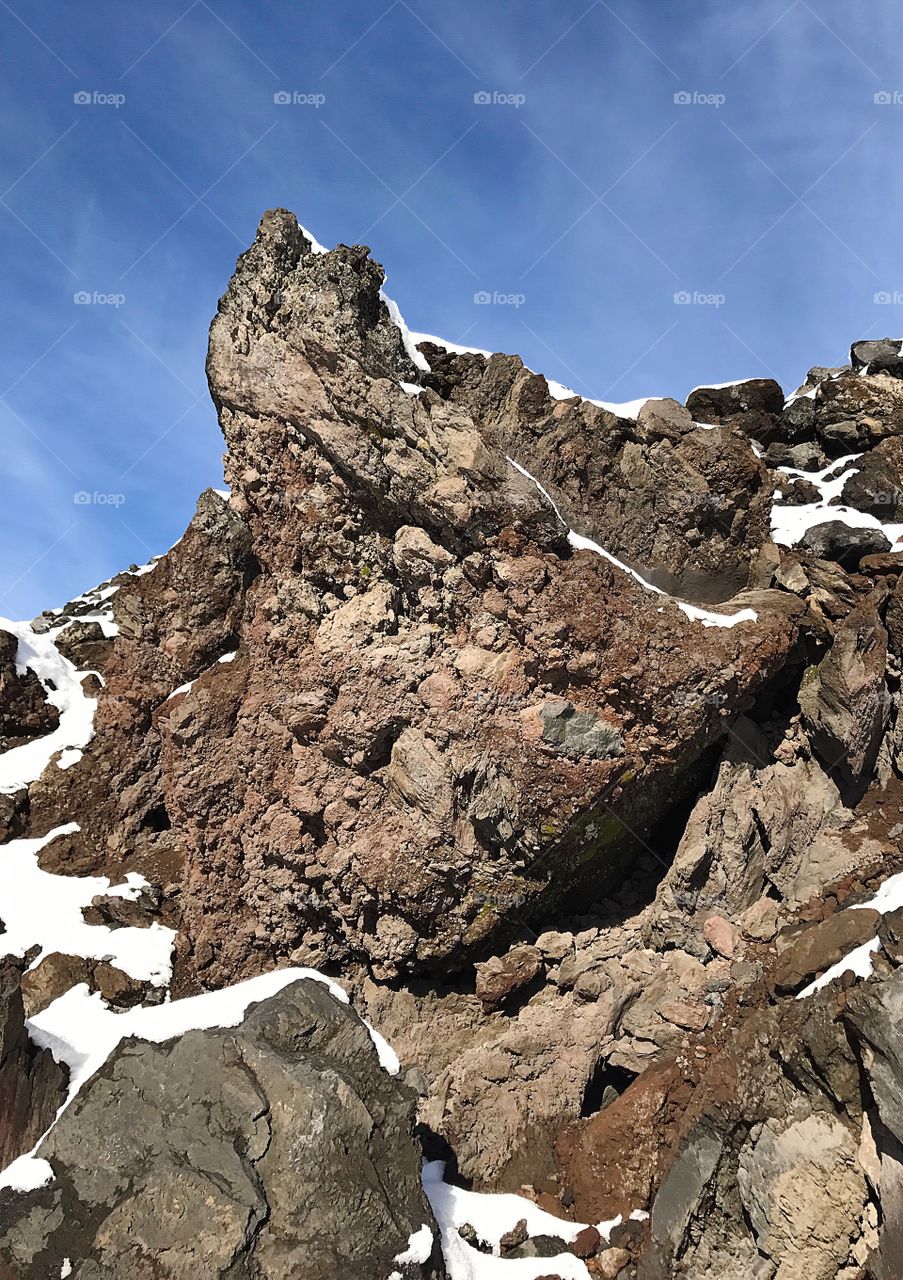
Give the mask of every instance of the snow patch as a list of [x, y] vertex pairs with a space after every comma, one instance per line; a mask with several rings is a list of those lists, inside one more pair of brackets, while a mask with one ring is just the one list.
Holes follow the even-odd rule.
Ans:
[[54, 829], [42, 838], [13, 840], [0, 847], [0, 914], [6, 929], [0, 937], [0, 954], [22, 956], [36, 945], [42, 949], [29, 968], [35, 968], [45, 956], [53, 952], [96, 960], [106, 960], [134, 979], [165, 987], [171, 977], [171, 953], [176, 932], [155, 922], [148, 928], [88, 925], [81, 914], [98, 894], [134, 901], [148, 882], [135, 872], [129, 872], [123, 884], [113, 886], [106, 876], [80, 877], [48, 873], [39, 867], [38, 852], [58, 837], [79, 831], [78, 823], [71, 823]]
[[[38, 677], [49, 702], [60, 710], [59, 726], [52, 732], [4, 752], [0, 757], [0, 793], [11, 794], [24, 788], [39, 777], [57, 752], [79, 751], [89, 743], [93, 735], [93, 721], [97, 702], [85, 694], [81, 680], [86, 673], [81, 673], [56, 649], [55, 638], [63, 628], [56, 628], [43, 634], [36, 633], [29, 623], [13, 621], [0, 617], [0, 628], [17, 637], [16, 669], [21, 675], [28, 668]], [[75, 762], [70, 755], [66, 767]]]
[[430, 372], [430, 367], [427, 361], [416, 345], [419, 335], [413, 335], [405, 322], [397, 304], [381, 288], [380, 296], [386, 305], [391, 319], [400, 331], [405, 350], [415, 367], [424, 372]]
[[36, 1157], [32, 1152], [19, 1157], [0, 1173], [0, 1189], [9, 1189], [21, 1193], [25, 1193], [36, 1190], [53, 1180], [53, 1169], [46, 1160]]
[[393, 1261], [398, 1265], [411, 1264], [423, 1265], [428, 1261], [431, 1255], [433, 1247], [433, 1234], [431, 1229], [427, 1224], [423, 1224], [419, 1229], [410, 1235], [407, 1249], [396, 1256]]
[[[791, 547], [799, 543], [809, 530], [821, 524], [836, 521], [853, 528], [872, 528], [882, 530], [895, 551], [903, 536], [903, 523], [883, 524], [874, 516], [843, 505], [830, 505], [833, 500], [839, 497], [848, 478], [856, 473], [859, 468], [849, 465], [863, 455], [857, 453], [841, 457], [819, 472], [808, 472], [794, 467], [779, 467], [777, 471], [793, 480], [799, 479], [807, 481], [818, 489], [820, 497], [816, 502], [798, 505], [782, 505], [776, 500], [772, 508], [771, 535], [774, 543]], [[779, 491], [775, 499], [782, 497]]]
[[[440, 1230], [443, 1253], [450, 1280], [532, 1280], [553, 1274], [564, 1280], [588, 1280], [589, 1273], [585, 1263], [569, 1252], [553, 1258], [504, 1259], [499, 1256], [501, 1238], [521, 1220], [526, 1220], [528, 1236], [551, 1235], [571, 1244], [587, 1224], [569, 1222], [549, 1214], [527, 1199], [514, 1194], [488, 1194], [468, 1191], [444, 1182], [444, 1161], [425, 1162], [423, 1169], [423, 1186]], [[492, 1254], [484, 1254], [467, 1243], [459, 1234], [459, 1227], [470, 1223], [478, 1236], [493, 1248]], [[597, 1224], [600, 1233], [607, 1241], [613, 1228], [621, 1222], [620, 1218]]]

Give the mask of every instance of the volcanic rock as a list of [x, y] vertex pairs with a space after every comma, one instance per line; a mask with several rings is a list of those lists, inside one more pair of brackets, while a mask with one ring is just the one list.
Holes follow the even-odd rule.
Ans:
[[113, 1280], [145, 1274], [179, 1278], [239, 1274], [282, 1280], [290, 1274], [325, 1280], [348, 1274], [384, 1280], [423, 1224], [433, 1232], [433, 1253], [423, 1266], [404, 1265], [406, 1276], [443, 1277], [437, 1230], [420, 1183], [420, 1159], [413, 1137], [413, 1097], [381, 1068], [365, 1025], [318, 982], [303, 980], [251, 1008], [239, 1028], [191, 1032], [162, 1045], [125, 1041], [64, 1111], [39, 1150], [55, 1171], [55, 1180], [34, 1193], [0, 1196], [0, 1265], [20, 1280], [42, 1280], [65, 1273], [66, 1259], [74, 1260], [78, 1275]]

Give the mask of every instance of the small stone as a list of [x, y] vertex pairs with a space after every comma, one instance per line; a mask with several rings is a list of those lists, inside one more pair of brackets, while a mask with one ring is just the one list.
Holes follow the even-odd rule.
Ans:
[[763, 897], [749, 907], [740, 918], [740, 928], [743, 936], [751, 940], [765, 943], [770, 942], [775, 938], [780, 924], [780, 912], [778, 904], [770, 898]]
[[584, 1228], [577, 1236], [570, 1247], [573, 1254], [579, 1258], [586, 1259], [592, 1257], [597, 1253], [602, 1240], [601, 1234], [595, 1226], [590, 1225]]
[[728, 959], [732, 958], [735, 950], [736, 942], [736, 929], [729, 921], [719, 915], [712, 915], [705, 920], [703, 927], [704, 936], [709, 945], [716, 954]]
[[538, 976], [543, 966], [542, 955], [534, 945], [522, 944], [514, 947], [503, 957], [492, 957], [487, 961], [476, 965], [476, 993], [486, 1012], [498, 1010], [515, 994], [520, 991]]
[[657, 1013], [667, 1021], [684, 1029], [698, 1032], [704, 1030], [708, 1023], [709, 1011], [705, 1006], [676, 999], [663, 1002], [657, 1009]]
[[520, 1219], [513, 1228], [501, 1236], [499, 1244], [501, 1256], [505, 1257], [527, 1240], [527, 1219]]
[[607, 1249], [595, 1259], [595, 1274], [605, 1280], [613, 1280], [621, 1273], [631, 1260], [631, 1255], [623, 1248], [616, 1247]]
[[540, 935], [535, 943], [536, 947], [545, 959], [555, 962], [559, 962], [574, 951], [574, 936], [568, 933], [549, 931]]

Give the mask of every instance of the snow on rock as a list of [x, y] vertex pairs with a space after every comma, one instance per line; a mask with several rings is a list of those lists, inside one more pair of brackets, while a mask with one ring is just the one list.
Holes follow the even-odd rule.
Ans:
[[[589, 1273], [585, 1263], [569, 1252], [551, 1258], [502, 1259], [499, 1255], [501, 1238], [522, 1220], [526, 1220], [528, 1236], [547, 1235], [557, 1237], [568, 1243], [573, 1242], [586, 1225], [562, 1220], [546, 1212], [529, 1200], [514, 1194], [490, 1194], [467, 1191], [444, 1181], [444, 1161], [426, 1162], [423, 1168], [423, 1186], [440, 1229], [443, 1254], [450, 1280], [533, 1280], [554, 1274], [564, 1280], [588, 1280]], [[478, 1237], [492, 1247], [492, 1254], [484, 1254], [467, 1243], [459, 1234], [459, 1228], [466, 1224], [472, 1225]], [[611, 1231], [622, 1219], [618, 1218], [610, 1222], [595, 1224], [603, 1238], [608, 1239]]]
[[[553, 498], [534, 476], [507, 454], [505, 460], [522, 475], [531, 481], [551, 506], [560, 523], [568, 529], [568, 543], [576, 549], [592, 551], [602, 556], [620, 570], [630, 575], [641, 586], [652, 593], [665, 597], [666, 593], [646, 579], [638, 572], [593, 541], [569, 528]], [[732, 627], [743, 621], [756, 621], [758, 616], [754, 610], [747, 608], [732, 614], [723, 614], [676, 600], [678, 608], [691, 620], [702, 622], [703, 626]]]
[[37, 853], [57, 837], [80, 830], [74, 823], [56, 828], [41, 838], [11, 840], [0, 849], [0, 914], [6, 930], [0, 937], [0, 955], [22, 956], [36, 945], [42, 950], [30, 967], [34, 968], [51, 951], [96, 960], [106, 960], [136, 980], [163, 987], [171, 979], [171, 955], [175, 931], [155, 922], [148, 928], [88, 925], [81, 914], [98, 894], [135, 901], [148, 882], [134, 871], [127, 874], [125, 884], [113, 886], [106, 876], [80, 877], [54, 874], [41, 870]]
[[[11, 794], [26, 787], [40, 776], [57, 752], [81, 751], [92, 738], [96, 701], [85, 694], [81, 681], [86, 673], [80, 673], [56, 648], [55, 637], [62, 628], [56, 628], [43, 634], [36, 633], [28, 622], [17, 622], [0, 617], [0, 628], [16, 636], [18, 643], [16, 659], [17, 670], [21, 673], [27, 668], [33, 671], [42, 684], [49, 702], [60, 710], [59, 726], [52, 732], [0, 754], [0, 793]], [[68, 754], [64, 768], [76, 761]]]
[[[582, 396], [564, 384], [552, 379], [545, 378], [551, 398], [558, 400], [578, 399], [587, 401], [622, 418], [636, 420], [640, 409], [648, 400], [656, 397], [644, 397], [626, 402], [609, 402]], [[415, 333], [410, 335], [416, 344], [427, 342], [440, 347], [453, 354], [477, 354], [489, 359], [494, 353], [486, 349], [458, 344], [431, 334]]]
[[426, 359], [417, 348], [416, 341], [421, 340], [421, 336], [412, 334], [404, 320], [397, 304], [381, 288], [380, 296], [387, 306], [392, 321], [400, 330], [405, 349], [413, 364], [423, 372], [430, 372], [430, 367]]
[[25, 1193], [36, 1190], [53, 1180], [53, 1169], [46, 1160], [36, 1157], [32, 1152], [20, 1156], [0, 1172], [0, 1189], [9, 1189], [21, 1193]]
[[873, 528], [882, 530], [891, 542], [894, 550], [899, 549], [897, 545], [903, 538], [903, 523], [883, 524], [874, 516], [843, 505], [831, 505], [841, 494], [845, 483], [859, 468], [849, 465], [859, 459], [860, 454], [850, 454], [838, 459], [819, 472], [808, 472], [794, 467], [780, 467], [776, 470], [792, 480], [801, 479], [809, 482], [818, 489], [820, 496], [817, 502], [798, 505], [783, 505], [776, 500], [772, 509], [771, 537], [775, 543], [791, 547], [797, 544], [809, 530], [823, 523], [838, 521], [852, 528]]
[[480, 355], [488, 359], [495, 353], [485, 349], [455, 343], [432, 334], [416, 332], [410, 335], [415, 345], [427, 343], [440, 347], [453, 354], [473, 354]]
[[[865, 978], [872, 974], [874, 954], [880, 949], [880, 939], [876, 936], [852, 950], [844, 957], [797, 994], [797, 999], [805, 998], [829, 984], [832, 980], [849, 969], [858, 977]], [[852, 905], [850, 909], [870, 908], [879, 911], [882, 915], [903, 907], [903, 871], [890, 877], [869, 901]]]
[[[271, 997], [295, 981], [307, 978], [324, 984], [336, 1000], [345, 1005], [350, 1003], [347, 993], [337, 982], [310, 968], [286, 968], [273, 971], [223, 989], [154, 1006], [138, 1006], [121, 1013], [110, 1009], [98, 992], [92, 993], [84, 982], [73, 987], [25, 1023], [31, 1039], [39, 1048], [49, 1049], [56, 1061], [70, 1068], [68, 1095], [57, 1117], [126, 1036], [159, 1044], [191, 1031], [237, 1026], [242, 1022], [250, 1005]], [[43, 1185], [53, 1175], [49, 1165], [37, 1155], [45, 1133], [31, 1152], [15, 1161], [0, 1176], [0, 1185], [24, 1191]], [[368, 1027], [382, 1067], [393, 1075], [401, 1069], [396, 1055], [382, 1036]], [[116, 938], [128, 930], [114, 930]], [[98, 931], [100, 926], [85, 926]], [[146, 933], [150, 930], [131, 930]]]
[[397, 1255], [393, 1260], [397, 1265], [412, 1264], [420, 1265], [424, 1264], [429, 1260], [433, 1247], [433, 1232], [427, 1224], [423, 1224], [418, 1230], [410, 1235], [407, 1249]]

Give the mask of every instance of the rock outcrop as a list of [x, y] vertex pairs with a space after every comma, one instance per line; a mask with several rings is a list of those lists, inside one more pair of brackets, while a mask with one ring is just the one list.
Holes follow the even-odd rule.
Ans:
[[[767, 378], [619, 408], [574, 396], [506, 354], [486, 355], [411, 336], [382, 294], [383, 271], [362, 246], [320, 250], [289, 213], [272, 211], [238, 264], [211, 328], [207, 374], [226, 444], [227, 492], [205, 491], [184, 537], [167, 553], [34, 620], [90, 703], [94, 736], [0, 802], [0, 839], [35, 839], [38, 873], [110, 877], [83, 899], [78, 920], [110, 944], [49, 947], [24, 976], [10, 967], [1, 1080], [12, 1118], [4, 1154], [22, 1153], [51, 1123], [65, 1073], [26, 1040], [78, 984], [114, 1019], [165, 997], [165, 989], [111, 961], [117, 930], [175, 930], [174, 995], [210, 991], [290, 962], [334, 972], [400, 1056], [404, 1086], [380, 1071], [366, 1027], [318, 985], [304, 982], [254, 1008], [240, 1027], [122, 1045], [62, 1114], [41, 1148], [56, 1180], [0, 1202], [0, 1276], [156, 1275], [441, 1277], [438, 1235], [419, 1183], [422, 1150], [479, 1190], [522, 1192], [575, 1229], [505, 1232], [502, 1260], [580, 1251], [597, 1275], [683, 1280], [890, 1280], [902, 1243], [899, 1009], [903, 924], [896, 906], [903, 814], [903, 563], [899, 535], [903, 385], [899, 342], [855, 343], [849, 368], [815, 368], [790, 400]], [[10, 633], [0, 632], [0, 751], [42, 738], [66, 719], [64, 703]], [[576, 1226], [623, 1214], [608, 1240]], [[482, 1237], [465, 1221], [459, 1239], [478, 1256]]]
[[[251, 1008], [238, 1028], [189, 1032], [162, 1045], [126, 1040], [65, 1110], [39, 1150], [55, 1173], [51, 1184], [27, 1194], [0, 1192], [0, 1274], [31, 1280], [69, 1274], [76, 1280], [130, 1280], [137, 1276], [191, 1280], [246, 1276], [274, 1280], [303, 1275], [311, 1280], [335, 1280], [344, 1275], [383, 1280], [395, 1270], [406, 1279], [444, 1277], [437, 1229], [420, 1182], [420, 1156], [415, 1144], [413, 1095], [383, 1070], [365, 1025], [319, 982], [304, 979]], [[398, 1262], [415, 1235], [425, 1244], [416, 1261]]]
[[25, 1013], [21, 989], [22, 966], [13, 960], [0, 960], [0, 1117], [0, 1168], [4, 1168], [14, 1160], [30, 1150], [49, 1126], [65, 1097], [67, 1072], [55, 1063], [49, 1051], [37, 1048], [29, 1039], [25, 1023]]

